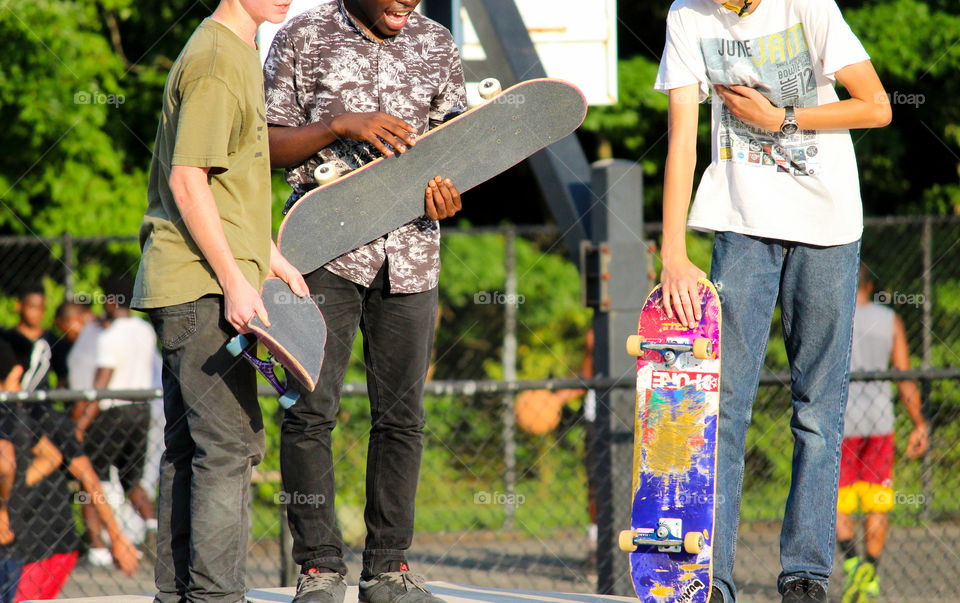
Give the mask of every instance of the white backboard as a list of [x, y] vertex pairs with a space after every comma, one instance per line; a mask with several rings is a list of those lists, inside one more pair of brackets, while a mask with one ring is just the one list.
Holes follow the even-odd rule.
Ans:
[[[515, 0], [524, 22], [549, 77], [567, 80], [578, 86], [584, 93], [590, 105], [615, 105], [617, 98], [617, 83], [616, 0]], [[463, 60], [485, 60], [485, 54], [465, 8], [460, 9]], [[273, 37], [283, 24], [263, 23], [258, 32], [261, 62], [265, 61]], [[332, 0], [293, 0], [285, 22], [297, 15], [318, 5]], [[481, 102], [477, 89], [478, 82], [468, 82], [468, 95], [471, 105]]]
[[[515, 0], [548, 77], [568, 80], [582, 89], [590, 105], [609, 105], [617, 102], [617, 85], [616, 0]], [[463, 38], [462, 51], [464, 60], [485, 60], [485, 54], [465, 8], [461, 8]], [[468, 87], [471, 95], [476, 93], [476, 82]]]

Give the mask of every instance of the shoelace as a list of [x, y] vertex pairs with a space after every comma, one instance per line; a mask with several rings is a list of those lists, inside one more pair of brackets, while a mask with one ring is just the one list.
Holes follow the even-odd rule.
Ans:
[[306, 574], [302, 574], [302, 579], [299, 590], [302, 592], [310, 592], [320, 590], [324, 590], [333, 585], [339, 578], [339, 574], [327, 572], [310, 572]]
[[429, 592], [425, 587], [425, 578], [419, 575], [408, 572], [391, 572], [383, 574], [383, 579], [390, 581], [397, 582], [403, 585], [407, 591], [411, 587], [419, 589], [425, 592]]

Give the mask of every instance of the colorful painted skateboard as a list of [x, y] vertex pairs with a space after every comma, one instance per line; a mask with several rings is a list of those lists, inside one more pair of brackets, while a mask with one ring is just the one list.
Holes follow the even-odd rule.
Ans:
[[[256, 316], [247, 325], [259, 341], [267, 348], [269, 355], [266, 360], [256, 356], [255, 339], [241, 334], [231, 339], [226, 346], [231, 355], [245, 357], [280, 394], [279, 403], [284, 408], [289, 408], [299, 399], [299, 393], [289, 387], [289, 376], [295, 377], [310, 392], [315, 388], [322, 365], [327, 332], [324, 318], [312, 297], [302, 298], [293, 293], [288, 285], [280, 279], [272, 278], [265, 281], [261, 295], [271, 324], [269, 328]], [[277, 365], [283, 366], [287, 379], [286, 384], [281, 383], [274, 370]]]
[[285, 257], [304, 274], [417, 218], [424, 215], [424, 192], [429, 180], [439, 175], [452, 181], [462, 193], [502, 172], [577, 129], [586, 115], [586, 100], [578, 88], [562, 80], [536, 79], [520, 83], [502, 92], [496, 80], [481, 81], [480, 94], [489, 100], [421, 136], [414, 147], [393, 157], [382, 157], [340, 177], [332, 163], [321, 164], [314, 172], [319, 186], [302, 197], [288, 212], [280, 227], [278, 246]]
[[702, 319], [696, 327], [687, 329], [674, 319], [667, 319], [662, 306], [662, 294], [659, 284], [649, 295], [641, 311], [637, 334], [628, 337], [627, 352], [638, 357], [631, 528], [620, 533], [619, 546], [629, 554], [632, 581], [639, 599], [646, 603], [707, 603], [711, 588], [717, 431], [719, 401], [721, 308], [716, 290], [708, 280], [700, 279], [699, 286]]

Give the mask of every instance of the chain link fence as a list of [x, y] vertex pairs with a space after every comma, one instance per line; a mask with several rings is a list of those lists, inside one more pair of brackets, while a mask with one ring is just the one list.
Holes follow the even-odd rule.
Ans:
[[[582, 383], [590, 374], [587, 337], [592, 314], [581, 306], [578, 271], [562, 256], [564, 247], [552, 229], [500, 229], [445, 230], [439, 314], [431, 380], [425, 402], [428, 416], [417, 506], [416, 535], [410, 557], [411, 567], [431, 579], [495, 587], [595, 593], [597, 581], [589, 459], [593, 395]], [[956, 374], [935, 369], [960, 366], [960, 285], [955, 267], [960, 263], [960, 219], [923, 217], [869, 220], [864, 236], [862, 257], [876, 284], [874, 300], [895, 310], [903, 321], [930, 431], [929, 449], [921, 459], [911, 461], [904, 455], [912, 425], [896, 396], [892, 509], [886, 551], [879, 569], [882, 601], [954, 601], [946, 586], [960, 559], [954, 551], [960, 540], [960, 505], [952, 494], [960, 487], [960, 407]], [[779, 526], [790, 478], [789, 384], [777, 317], [748, 442], [737, 578], [745, 600], [771, 600], [778, 571]], [[0, 238], [0, 326], [11, 326], [17, 322], [14, 298], [21, 286], [41, 281], [48, 295], [47, 324], [52, 326], [54, 308], [62, 298], [102, 305], [101, 280], [108, 275], [136, 273], [138, 250], [133, 238], [61, 239]], [[296, 570], [290, 558], [279, 473], [279, 408], [266, 387], [261, 398], [267, 433], [267, 454], [253, 481], [247, 584], [261, 587], [293, 584]], [[338, 484], [337, 515], [347, 546], [351, 580], [358, 578], [364, 532], [363, 511], [369, 412], [363, 384], [362, 343], [357, 339], [333, 441]], [[119, 484], [108, 484], [104, 491], [129, 536], [142, 550], [140, 569], [131, 577], [91, 557], [82, 503], [90, 498], [70, 474], [58, 496], [69, 498], [80, 558], [61, 596], [84, 596], [152, 592], [151, 534]], [[141, 485], [152, 495], [159, 441], [148, 436]], [[694, 236], [690, 256], [701, 265], [709, 263], [709, 238]], [[151, 428], [158, 429], [157, 402], [141, 401], [152, 409]], [[612, 478], [630, 481], [629, 468], [614, 468]], [[589, 382], [602, 390], [632, 383]], [[70, 402], [46, 402], [68, 412]], [[612, 560], [617, 568], [627, 563], [626, 555]], [[654, 224], [647, 233], [654, 241], [659, 234]]]

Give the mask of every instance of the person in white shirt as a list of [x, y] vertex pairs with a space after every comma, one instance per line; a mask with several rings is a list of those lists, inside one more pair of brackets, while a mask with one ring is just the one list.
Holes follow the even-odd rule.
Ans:
[[[145, 521], [147, 529], [156, 530], [156, 522], [152, 500], [141, 484], [146, 455], [150, 416], [150, 405], [125, 400], [78, 401], [73, 410], [78, 432], [83, 435], [84, 447], [101, 481], [110, 481], [111, 466], [116, 468], [123, 491], [137, 512]], [[76, 346], [85, 354], [87, 367], [91, 364], [89, 355], [92, 350], [95, 369], [90, 387], [94, 389], [133, 390], [155, 387], [154, 376], [158, 353], [155, 331], [149, 323], [131, 313], [129, 309], [133, 285], [130, 279], [110, 278], [102, 283], [105, 294], [104, 309], [107, 319], [99, 334], [89, 328], [83, 330]], [[91, 551], [105, 548], [97, 520], [91, 513], [85, 513], [90, 534]], [[73, 364], [80, 364], [78, 357]]]
[[[654, 88], [669, 95], [669, 141], [663, 199], [662, 281], [665, 311], [686, 325], [701, 319], [696, 280], [706, 274], [687, 259], [685, 227], [715, 232], [711, 277], [720, 292], [723, 316], [721, 395], [718, 434], [716, 527], [711, 544], [713, 557], [712, 603], [736, 600], [733, 570], [744, 466], [745, 442], [776, 299], [781, 301], [784, 337], [791, 369], [793, 453], [792, 478], [781, 534], [781, 572], [777, 585], [783, 601], [824, 601], [833, 563], [838, 475], [856, 290], [862, 211], [857, 169], [849, 129], [882, 127], [892, 119], [886, 94], [864, 48], [848, 26], [834, 0], [676, 0], [667, 17], [667, 40]], [[687, 217], [694, 177], [699, 104], [712, 94], [711, 158]], [[845, 86], [850, 98], [841, 102], [834, 90], [835, 81]]]

